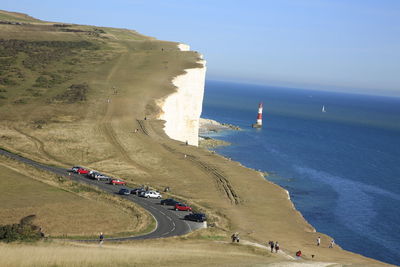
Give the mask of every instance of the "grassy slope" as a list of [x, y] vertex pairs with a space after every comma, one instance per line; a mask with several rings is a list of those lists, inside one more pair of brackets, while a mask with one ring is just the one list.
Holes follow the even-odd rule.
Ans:
[[80, 185], [24, 165], [0, 156], [0, 186], [1, 190], [0, 203], [7, 203], [0, 206], [0, 225], [17, 223], [23, 217], [33, 214], [37, 215], [36, 224], [41, 226], [46, 235], [67, 237], [82, 236], [98, 236], [99, 232], [106, 232], [109, 236], [129, 233], [134, 234], [147, 230], [147, 225], [151, 220], [142, 210], [138, 210], [129, 202], [106, 194], [102, 194], [86, 186]]
[[[16, 85], [3, 87], [4, 98], [0, 101], [0, 146], [43, 162], [66, 166], [79, 163], [123, 178], [132, 184], [148, 184], [160, 189], [168, 185], [172, 190], [172, 195], [186, 199], [198, 209], [206, 211], [215, 227], [213, 231], [227, 238], [232, 231], [239, 231], [243, 238], [263, 242], [273, 239], [279, 241], [283, 249], [291, 253], [301, 249], [307, 258], [314, 253], [320, 260], [344, 262], [373, 263], [370, 260], [338, 249], [318, 248], [314, 246], [315, 237], [322, 235], [323, 244], [328, 244], [329, 238], [313, 231], [298, 212], [294, 210], [284, 191], [278, 187], [265, 181], [259, 174], [217, 155], [167, 139], [162, 130], [162, 122], [155, 120], [158, 110], [153, 102], [173, 92], [172, 78], [182, 73], [182, 69], [196, 67], [198, 53], [177, 51], [176, 43], [160, 41], [126, 30], [74, 25], [67, 28], [89, 31], [85, 32], [62, 32], [50, 24], [37, 24], [33, 26], [0, 25], [0, 38], [12, 38], [28, 40], [48, 40], [89, 41], [96, 45], [96, 49], [77, 48], [64, 57], [44, 65], [44, 69], [51, 72], [72, 73], [65, 81], [48, 88], [40, 88], [41, 97], [32, 96], [27, 88], [31, 88], [43, 70], [31, 70], [24, 67], [23, 62], [24, 53], [19, 54], [15, 64], [27, 77]], [[63, 94], [71, 84], [87, 83], [89, 87], [85, 101], [53, 102], [54, 97]], [[95, 28], [103, 30], [101, 34], [92, 34]], [[149, 120], [141, 121], [146, 115]], [[139, 129], [139, 133], [134, 133], [134, 129]], [[21, 98], [26, 100], [21, 104]]]
[[0, 21], [23, 22], [21, 23], [24, 23], [41, 22], [41, 21], [35, 18], [34, 18], [22, 13], [13, 12], [3, 11], [5, 10], [0, 10]]
[[226, 244], [221, 244], [205, 242], [198, 242], [169, 239], [168, 241], [148, 242], [139, 241], [134, 243], [114, 244], [105, 244], [100, 249], [97, 245], [89, 244], [69, 244], [55, 243], [35, 245], [13, 245], [7, 246], [0, 244], [0, 250], [3, 254], [0, 258], [0, 265], [12, 267], [15, 266], [190, 266], [223, 266], [253, 266], [256, 264], [265, 264], [265, 262], [276, 261], [276, 257], [272, 257], [267, 254], [257, 250]]

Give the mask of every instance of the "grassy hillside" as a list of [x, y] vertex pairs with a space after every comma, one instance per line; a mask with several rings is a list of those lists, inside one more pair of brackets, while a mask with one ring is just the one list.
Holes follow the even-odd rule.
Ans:
[[56, 177], [48, 173], [40, 171], [0, 156], [0, 186], [1, 190], [0, 203], [4, 203], [0, 208], [0, 225], [17, 223], [22, 218], [34, 214], [37, 218], [35, 222], [47, 236], [58, 237], [97, 237], [100, 232], [106, 232], [110, 236], [115, 236], [140, 233], [148, 230], [148, 224], [152, 225], [150, 217], [140, 209], [138, 209], [130, 202], [107, 194], [103, 194], [87, 186], [81, 185], [60, 177]]
[[[306, 259], [311, 259], [311, 255], [317, 255], [317, 260], [332, 262], [371, 264], [377, 262], [342, 250], [338, 247], [332, 249], [314, 246], [316, 236], [321, 236], [323, 244], [328, 244], [330, 238], [315, 231], [293, 207], [286, 194], [280, 187], [266, 181], [260, 173], [245, 168], [235, 162], [201, 149], [168, 139], [162, 130], [163, 122], [156, 119], [160, 109], [155, 103], [175, 90], [171, 80], [186, 69], [198, 67], [199, 53], [178, 51], [177, 43], [156, 40], [128, 30], [35, 21], [20, 24], [0, 23], [0, 146], [41, 162], [62, 166], [81, 164], [123, 178], [131, 184], [147, 184], [161, 190], [168, 185], [171, 189], [171, 195], [183, 199], [208, 214], [210, 229], [196, 233], [187, 238], [206, 240], [209, 234], [226, 238], [233, 232], [240, 232], [242, 238], [264, 244], [269, 240], [279, 241], [283, 250], [292, 255], [301, 248]], [[11, 13], [5, 13], [18, 21], [18, 16]]]
[[0, 21], [5, 22], [9, 22], [28, 23], [41, 22], [41, 21], [35, 18], [29, 16], [25, 14], [16, 12], [11, 12], [0, 10]]

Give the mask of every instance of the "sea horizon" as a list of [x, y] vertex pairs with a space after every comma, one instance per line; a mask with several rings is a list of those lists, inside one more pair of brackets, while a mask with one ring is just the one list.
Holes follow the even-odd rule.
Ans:
[[371, 89], [362, 88], [346, 87], [335, 86], [315, 85], [310, 85], [310, 87], [303, 85], [296, 86], [295, 84], [291, 85], [277, 84], [265, 82], [257, 82], [248, 80], [238, 80], [238, 81], [226, 79], [210, 78], [212, 79], [206, 79], [206, 83], [214, 83], [212, 82], [221, 83], [226, 83], [246, 85], [252, 86], [263, 87], [267, 87], [281, 89], [290, 89], [312, 91], [321, 92], [336, 93], [340, 93], [352, 95], [369, 96], [382, 97], [395, 98], [400, 99], [400, 93], [396, 92], [394, 94], [393, 90]]
[[[376, 96], [245, 84], [214, 81], [207, 81], [202, 117], [236, 125], [243, 129], [239, 131], [227, 131], [208, 134], [211, 137], [230, 142], [231, 146], [215, 148], [216, 152], [239, 162], [247, 167], [269, 173], [268, 180], [279, 185], [288, 191], [295, 206], [309, 223], [318, 231], [332, 236], [342, 248], [376, 259], [393, 264], [399, 264], [400, 260], [399, 234], [395, 232], [400, 219], [396, 212], [396, 205], [400, 204], [400, 188], [396, 180], [399, 169], [396, 158], [400, 155], [399, 147], [400, 117], [400, 99], [386, 96]], [[258, 102], [264, 102], [263, 129], [253, 129], [250, 125], [256, 121]], [[375, 249], [377, 244], [384, 247], [380, 251]], [[379, 218], [392, 218], [388, 222]], [[322, 106], [326, 106], [326, 112], [321, 111]]]

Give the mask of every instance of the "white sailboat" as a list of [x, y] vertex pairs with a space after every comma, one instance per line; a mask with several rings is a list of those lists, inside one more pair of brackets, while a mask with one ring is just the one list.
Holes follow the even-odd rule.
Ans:
[[325, 107], [323, 104], [322, 108], [322, 112], [325, 113], [326, 112]]

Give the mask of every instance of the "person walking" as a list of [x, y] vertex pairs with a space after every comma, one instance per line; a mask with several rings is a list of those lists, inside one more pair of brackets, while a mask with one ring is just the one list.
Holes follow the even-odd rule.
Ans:
[[236, 240], [236, 235], [234, 232], [231, 236], [232, 242], [235, 242]]
[[278, 241], [276, 241], [274, 247], [275, 245], [275, 252], [278, 253], [279, 249], [280, 249]]
[[317, 246], [320, 246], [321, 242], [321, 238], [319, 236], [317, 239]]
[[270, 245], [271, 253], [273, 253], [274, 247], [274, 242], [273, 241], [269, 241], [268, 244]]
[[332, 239], [330, 243], [329, 248], [333, 248], [333, 247], [335, 243], [334, 239]]
[[102, 232], [101, 231], [99, 238], [99, 243], [100, 247], [101, 247], [104, 241], [104, 236]]

